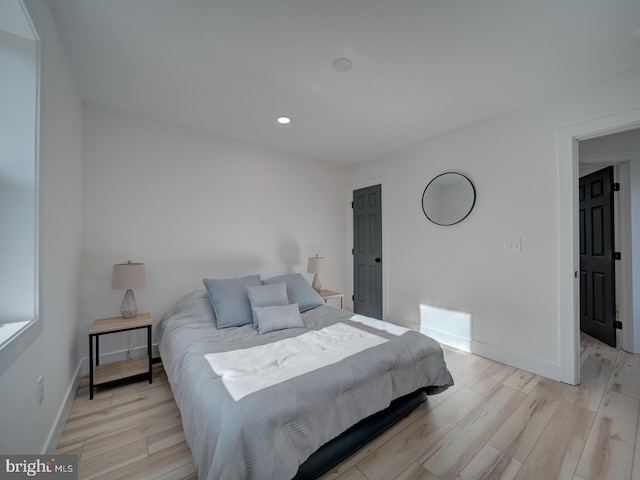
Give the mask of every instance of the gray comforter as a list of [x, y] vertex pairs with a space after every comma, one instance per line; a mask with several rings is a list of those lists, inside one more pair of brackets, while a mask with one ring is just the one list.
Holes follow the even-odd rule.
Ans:
[[[218, 480], [247, 479], [291, 479], [296, 473], [300, 464], [322, 445], [361, 420], [387, 407], [392, 400], [423, 387], [452, 385], [453, 381], [445, 365], [441, 348], [434, 340], [414, 331], [397, 336], [350, 321], [351, 313], [324, 305], [301, 314], [307, 329], [297, 328], [258, 335], [251, 325], [218, 330], [215, 326], [212, 307], [205, 290], [188, 294], [158, 324], [159, 347], [163, 363], [182, 417], [183, 427], [201, 479]], [[356, 354], [336, 363], [253, 393], [236, 402], [228, 393], [220, 377], [216, 375], [205, 359], [205, 354], [246, 348], [299, 335], [313, 329], [319, 329], [338, 322], [342, 322], [388, 339], [385, 343]]]

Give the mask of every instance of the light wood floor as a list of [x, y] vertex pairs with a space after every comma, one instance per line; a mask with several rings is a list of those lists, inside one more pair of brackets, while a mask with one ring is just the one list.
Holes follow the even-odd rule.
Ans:
[[[572, 387], [467, 353], [445, 348], [446, 361], [457, 384], [444, 393], [430, 398], [407, 417], [324, 476], [322, 480], [512, 480], [549, 480], [556, 479], [579, 480], [640, 480], [640, 356], [616, 350], [585, 336], [581, 340], [582, 385]], [[61, 438], [57, 453], [78, 455], [80, 479], [196, 479], [197, 475], [189, 449], [184, 440], [180, 417], [162, 366], [154, 367], [154, 384], [142, 382], [98, 390], [94, 400], [89, 401], [87, 385], [81, 386]]]

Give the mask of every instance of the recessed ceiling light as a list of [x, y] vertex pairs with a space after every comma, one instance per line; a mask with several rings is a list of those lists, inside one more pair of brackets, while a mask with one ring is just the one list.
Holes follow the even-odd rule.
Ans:
[[352, 67], [352, 64], [350, 60], [346, 58], [336, 58], [332, 63], [332, 67], [334, 71], [342, 73], [349, 71]]
[[275, 120], [281, 125], [287, 125], [291, 123], [291, 121], [290, 117], [284, 116], [280, 116]]

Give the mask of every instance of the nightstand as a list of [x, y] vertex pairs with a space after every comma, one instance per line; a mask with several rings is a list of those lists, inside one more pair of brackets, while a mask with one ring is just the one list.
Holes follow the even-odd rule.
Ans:
[[[151, 334], [152, 322], [150, 313], [143, 313], [128, 319], [120, 317], [105, 318], [96, 320], [89, 331], [90, 350], [89, 354], [90, 368], [90, 399], [94, 399], [94, 386], [106, 384], [119, 380], [144, 376], [148, 377], [149, 383], [152, 383], [152, 371]], [[99, 352], [99, 337], [103, 335], [143, 328], [147, 328], [147, 355], [121, 361], [100, 365]], [[94, 363], [94, 338], [95, 340], [95, 368]]]
[[343, 302], [344, 294], [342, 293], [326, 289], [321, 289], [319, 293], [325, 302], [326, 304], [328, 299], [335, 298], [340, 298], [340, 307], [342, 310], [343, 306]]

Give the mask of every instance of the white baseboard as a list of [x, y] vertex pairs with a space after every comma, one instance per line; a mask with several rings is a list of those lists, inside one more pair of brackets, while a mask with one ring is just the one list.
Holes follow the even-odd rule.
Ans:
[[420, 304], [420, 332], [434, 339], [440, 343], [466, 351], [471, 351], [472, 343], [471, 335], [472, 333], [472, 315], [467, 312], [459, 311], [427, 304]]
[[525, 370], [557, 381], [561, 381], [561, 373], [560, 364], [555, 364], [535, 358], [523, 355], [517, 352], [506, 350], [508, 349], [472, 340], [471, 352], [480, 356]]
[[[78, 364], [73, 379], [68, 388], [63, 402], [61, 406], [45, 443], [43, 447], [42, 454], [51, 454], [55, 453], [57, 447], [73, 404], [82, 376], [88, 374], [89, 370], [88, 357], [83, 357]], [[114, 352], [104, 355], [100, 355], [100, 363], [108, 363], [123, 360], [127, 358], [127, 350]], [[133, 348], [133, 355], [136, 356], [146, 355], [147, 346], [141, 346]], [[152, 358], [159, 357], [159, 352], [157, 344], [152, 344]]]
[[69, 414], [73, 405], [73, 402], [77, 393], [82, 375], [82, 367], [86, 360], [82, 358], [79, 362], [75, 372], [74, 377], [68, 388], [63, 402], [59, 410], [54, 423], [43, 447], [41, 454], [53, 454], [56, 450]]
[[472, 343], [470, 339], [446, 332], [431, 328], [420, 326], [420, 332], [430, 337], [440, 343], [455, 348], [465, 351], [470, 352], [472, 347]]

